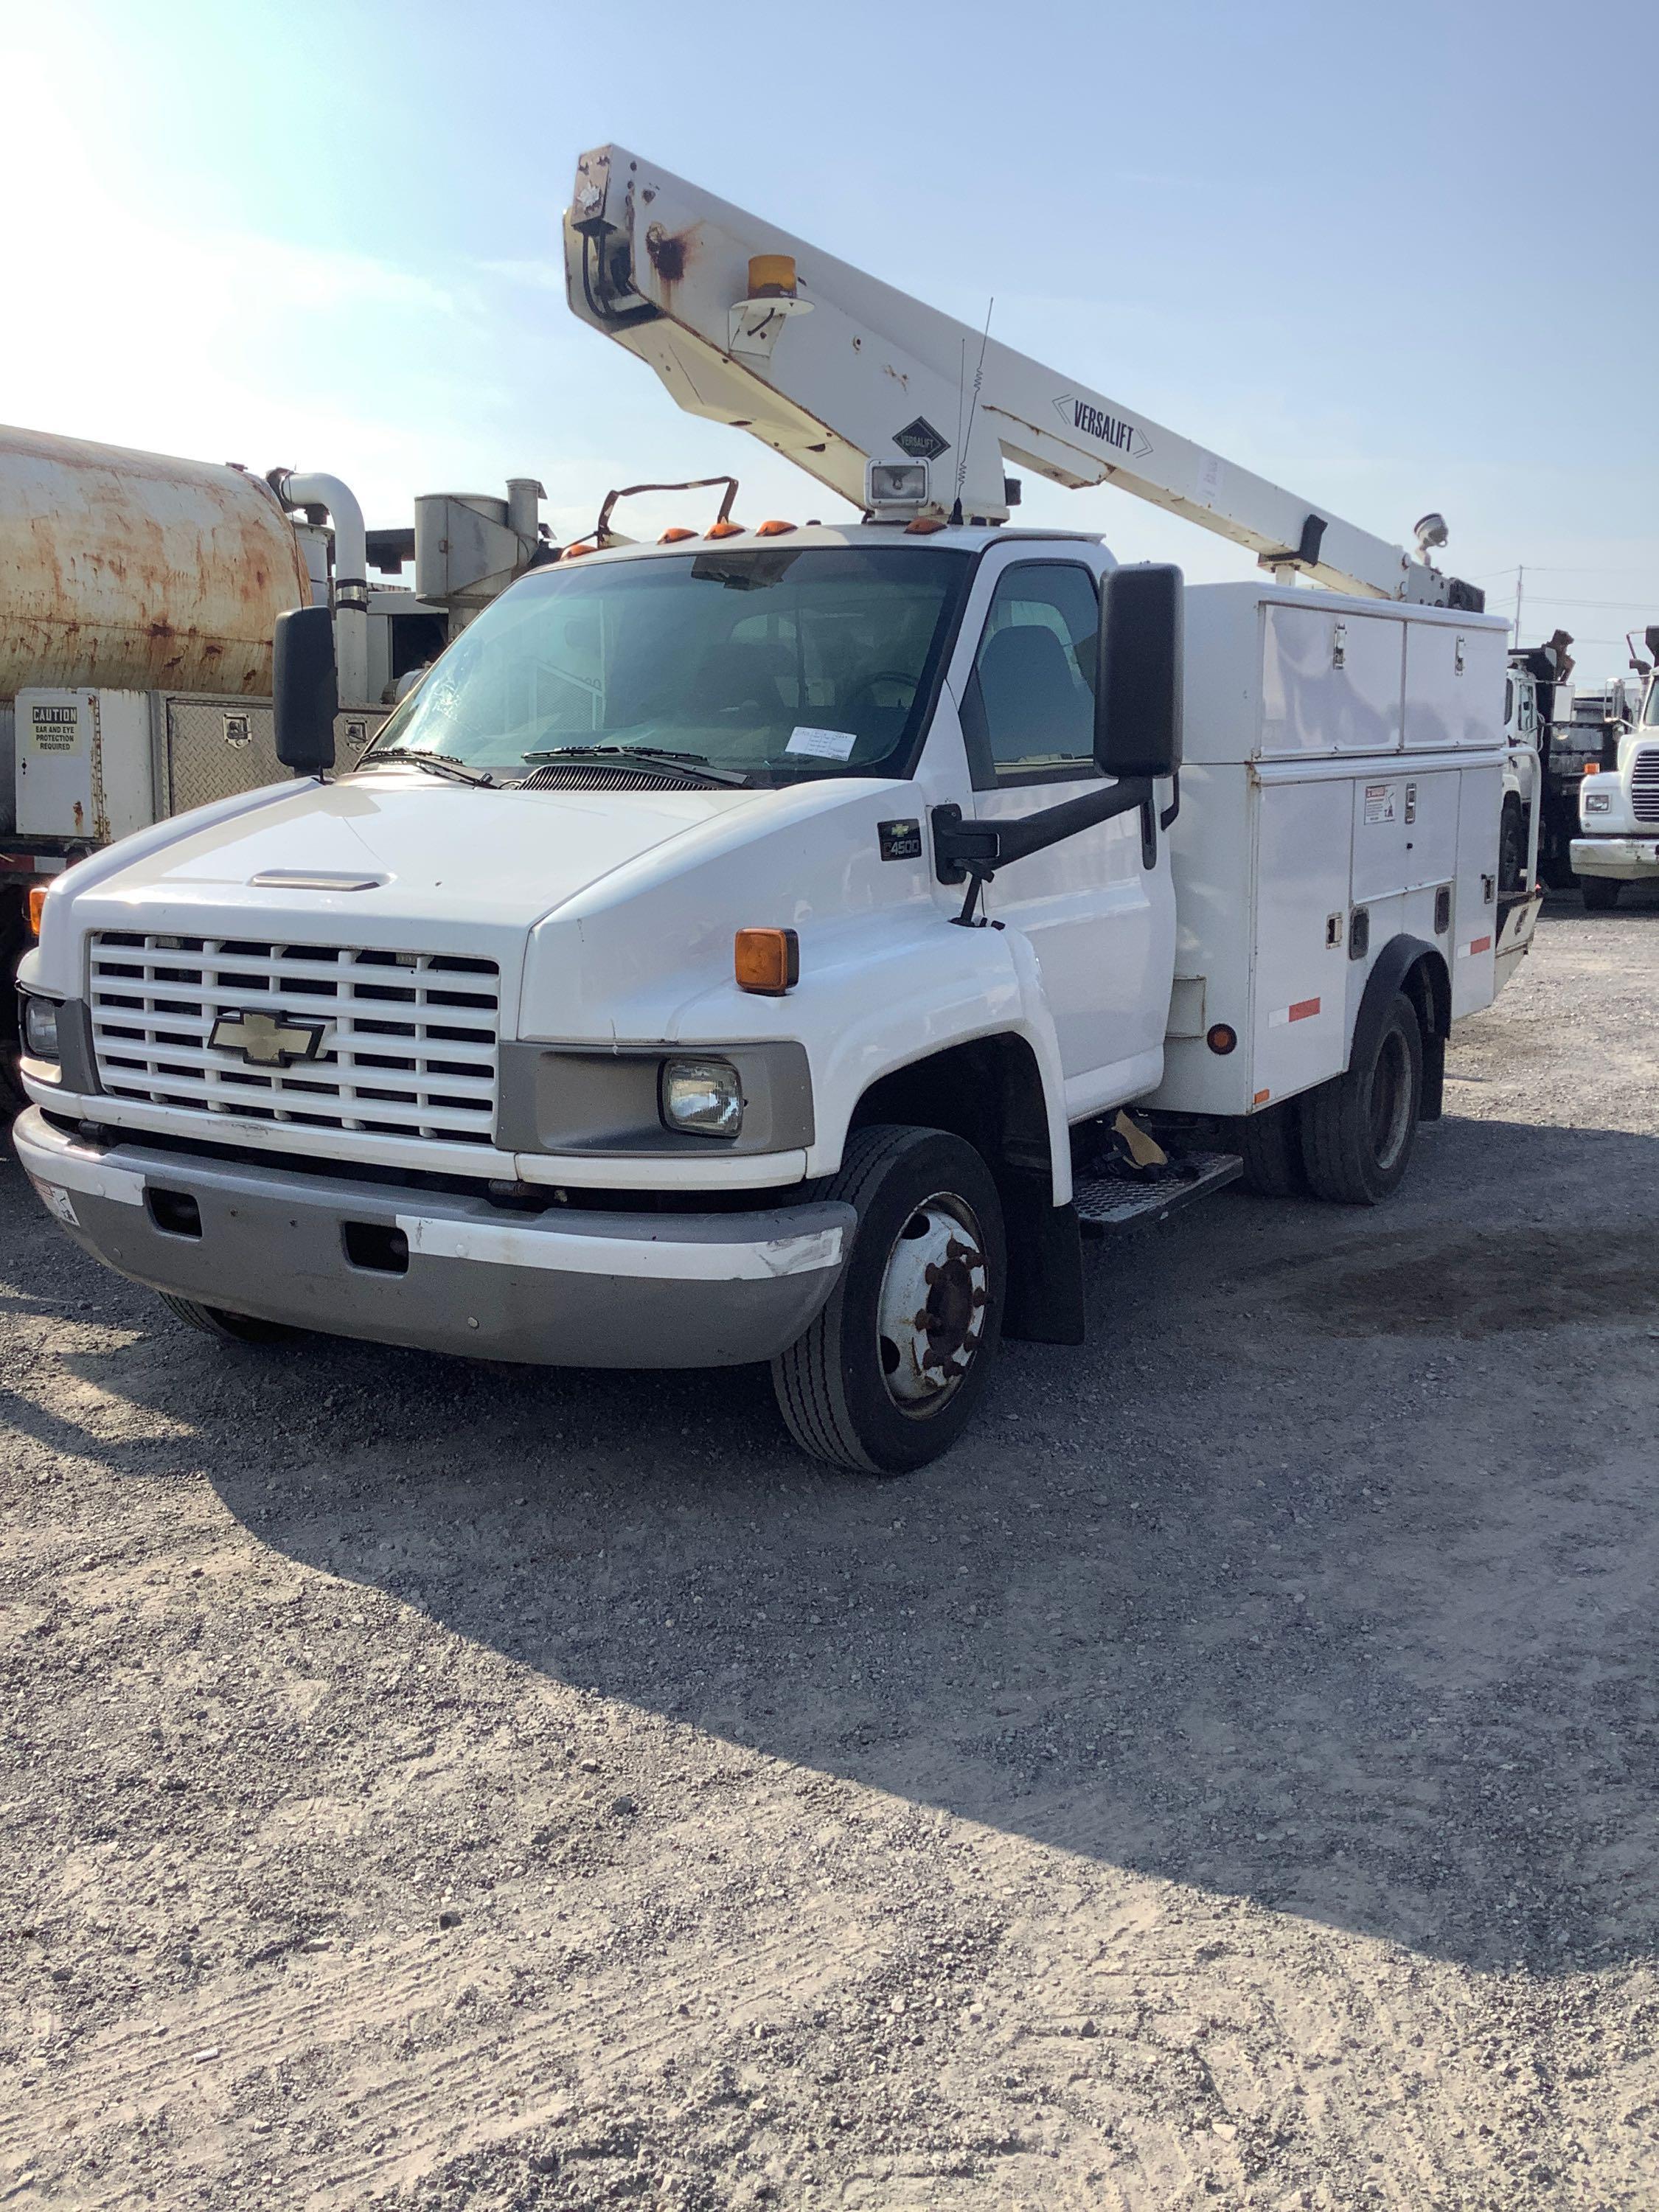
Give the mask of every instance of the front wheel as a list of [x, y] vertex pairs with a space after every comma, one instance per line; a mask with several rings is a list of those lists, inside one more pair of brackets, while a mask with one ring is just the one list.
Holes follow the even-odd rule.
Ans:
[[855, 1132], [824, 1194], [852, 1204], [860, 1216], [850, 1253], [831, 1299], [802, 1336], [772, 1363], [775, 1392], [790, 1435], [812, 1456], [860, 1472], [896, 1474], [924, 1465], [946, 1450], [963, 1430], [984, 1388], [1000, 1343], [1006, 1279], [1006, 1237], [996, 1186], [981, 1155], [963, 1139], [933, 1129], [878, 1124]]
[[1579, 878], [1583, 906], [1587, 912], [1607, 912], [1613, 910], [1618, 905], [1622, 885], [1618, 878], [1585, 875]]
[[1423, 1080], [1423, 1041], [1416, 1009], [1404, 994], [1395, 994], [1369, 1048], [1357, 1053], [1347, 1072], [1304, 1096], [1301, 1119], [1303, 1154], [1310, 1189], [1319, 1198], [1341, 1204], [1373, 1205], [1391, 1194], [1403, 1178], [1413, 1148], [1420, 1111]]
[[297, 1333], [288, 1326], [213, 1307], [170, 1293], [157, 1291], [161, 1303], [185, 1324], [222, 1343], [271, 1344], [288, 1340]]
[[1519, 895], [1525, 890], [1527, 850], [1526, 818], [1520, 798], [1511, 792], [1504, 800], [1501, 815], [1498, 874], [1499, 896], [1505, 898]]

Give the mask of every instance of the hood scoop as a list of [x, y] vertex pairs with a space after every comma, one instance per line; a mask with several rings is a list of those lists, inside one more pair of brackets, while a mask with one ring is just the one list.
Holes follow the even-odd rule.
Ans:
[[393, 879], [389, 874], [325, 871], [273, 869], [259, 872], [247, 879], [252, 887], [304, 890], [341, 892], [357, 891], [385, 887]]

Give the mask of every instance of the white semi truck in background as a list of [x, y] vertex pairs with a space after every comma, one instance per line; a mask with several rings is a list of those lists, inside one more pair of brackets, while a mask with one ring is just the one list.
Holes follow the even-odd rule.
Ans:
[[[1426, 557], [1445, 531], [1428, 517], [1412, 556], [621, 149], [583, 157], [564, 235], [571, 306], [580, 319], [649, 362], [682, 405], [751, 431], [860, 507], [848, 525], [720, 517], [629, 545], [610, 526], [514, 586], [461, 635], [360, 757], [337, 768], [335, 641], [322, 611], [298, 607], [278, 623], [276, 744], [301, 781], [228, 798], [87, 858], [55, 882], [21, 975], [27, 1110], [14, 1133], [21, 1163], [69, 1236], [222, 1340], [303, 1328], [514, 1360], [641, 1367], [770, 1362], [783, 1419], [805, 1449], [842, 1467], [890, 1473], [933, 1459], [970, 1419], [1003, 1334], [1073, 1343], [1084, 1334], [1083, 1235], [1162, 1216], [1233, 1179], [1355, 1205], [1388, 1197], [1439, 1100], [1450, 1022], [1487, 1005], [1527, 948], [1539, 895], [1500, 884], [1506, 627]], [[1113, 482], [1255, 550], [1260, 580], [1187, 588], [1175, 568], [1121, 565], [1095, 534], [1010, 527], [1012, 460], [1076, 488]]]
[[1578, 833], [1571, 844], [1571, 864], [1589, 911], [1612, 911], [1626, 884], [1659, 883], [1659, 625], [1651, 625], [1644, 633], [1649, 659], [1632, 654], [1640, 681], [1620, 680], [1615, 700], [1602, 696], [1587, 702], [1583, 693], [1574, 695], [1575, 713], [1583, 702], [1603, 737], [1599, 756], [1585, 762], [1577, 789]]
[[[319, 605], [333, 612], [339, 672], [338, 744], [348, 759], [362, 751], [409, 676], [433, 659], [468, 618], [550, 549], [538, 516], [541, 487], [529, 477], [510, 481], [505, 499], [437, 494], [416, 500], [413, 526], [369, 530], [355, 495], [336, 477], [289, 470], [252, 471], [0, 427], [0, 1083], [15, 1053], [12, 975], [31, 937], [29, 899], [74, 860], [156, 821], [272, 781], [284, 773], [272, 745], [271, 643], [276, 617], [293, 607]], [[391, 582], [413, 562], [414, 591]]]

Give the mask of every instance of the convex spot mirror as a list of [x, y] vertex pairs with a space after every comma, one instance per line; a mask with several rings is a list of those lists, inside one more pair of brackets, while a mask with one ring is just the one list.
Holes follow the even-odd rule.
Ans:
[[1093, 753], [1100, 769], [1119, 779], [1168, 777], [1179, 768], [1182, 755], [1183, 576], [1178, 566], [1148, 563], [1115, 568], [1102, 580]]
[[295, 609], [278, 616], [275, 625], [273, 684], [275, 747], [279, 760], [297, 775], [319, 775], [334, 765], [337, 694], [332, 615], [326, 606]]

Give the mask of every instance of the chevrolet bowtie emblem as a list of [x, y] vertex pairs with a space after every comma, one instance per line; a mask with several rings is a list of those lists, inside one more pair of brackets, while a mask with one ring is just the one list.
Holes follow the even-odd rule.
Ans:
[[254, 1065], [279, 1068], [318, 1057], [327, 1028], [326, 1023], [292, 1021], [260, 1012], [234, 1012], [217, 1017], [208, 1040], [214, 1048], [238, 1054]]

